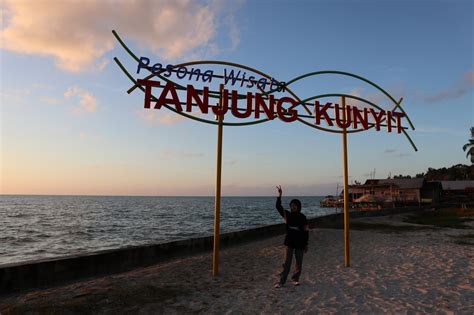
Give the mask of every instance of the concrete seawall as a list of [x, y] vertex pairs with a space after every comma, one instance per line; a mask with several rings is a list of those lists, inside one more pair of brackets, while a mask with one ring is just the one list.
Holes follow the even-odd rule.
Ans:
[[[140, 267], [145, 267], [177, 257], [189, 254], [212, 251], [213, 236], [203, 237], [153, 245], [149, 245], [102, 251], [80, 256], [72, 256], [1, 265], [0, 270], [0, 295], [22, 290], [26, 290], [41, 287], [46, 287], [95, 276], [124, 272]], [[284, 224], [277, 224], [253, 229], [221, 234], [220, 241], [221, 248], [269, 237], [284, 234], [285, 230]], [[417, 207], [399, 209], [372, 211], [351, 212], [350, 218], [372, 216], [379, 216], [413, 211], [421, 209]], [[343, 218], [342, 213], [319, 217], [309, 220], [310, 228], [321, 227], [327, 224], [332, 225], [342, 222]]]

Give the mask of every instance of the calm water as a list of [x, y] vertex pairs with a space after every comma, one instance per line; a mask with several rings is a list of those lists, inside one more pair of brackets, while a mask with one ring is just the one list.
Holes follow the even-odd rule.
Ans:
[[[119, 248], [134, 245], [161, 243], [176, 240], [213, 235], [213, 219], [214, 197], [132, 197], [80, 196], [11, 196], [1, 195], [0, 200], [0, 264], [92, 252], [105, 249]], [[274, 207], [275, 197], [223, 197], [221, 208], [221, 233], [251, 228], [283, 222]], [[318, 204], [322, 197], [298, 197], [303, 203], [303, 212], [309, 218], [331, 213], [334, 209], [321, 209]], [[291, 199], [283, 198], [284, 207]]]

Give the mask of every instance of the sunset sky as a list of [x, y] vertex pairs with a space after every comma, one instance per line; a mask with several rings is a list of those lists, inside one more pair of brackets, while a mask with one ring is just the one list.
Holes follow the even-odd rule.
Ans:
[[[115, 1], [6, 0], [1, 2], [0, 33], [1, 110], [0, 117], [0, 194], [131, 195], [213, 195], [215, 183], [216, 127], [184, 119], [166, 110], [144, 110], [142, 93], [126, 94], [131, 84], [112, 60], [116, 56], [125, 62], [133, 74], [136, 67], [110, 33], [114, 28], [138, 55], [148, 56], [165, 64], [207, 59], [222, 60], [248, 65], [285, 81], [305, 73], [321, 70], [347, 71], [370, 79], [391, 93], [396, 99], [404, 97], [403, 106], [417, 130], [409, 132], [420, 151], [415, 152], [404, 136], [371, 130], [348, 136], [350, 181], [365, 181], [374, 170], [377, 178], [401, 174], [415, 175], [428, 169], [470, 163], [461, 148], [470, 138], [469, 128], [474, 125], [474, 2], [469, 0], [357, 1]], [[287, 195], [322, 195], [335, 193], [337, 184], [342, 182], [341, 136], [316, 130], [298, 123], [287, 124], [277, 120], [256, 126], [224, 128], [223, 163], [223, 195], [275, 195], [275, 185], [282, 185]], [[297, 93], [307, 96], [326, 91], [359, 95], [380, 103], [382, 98], [357, 80], [337, 80], [329, 77], [301, 87]]]

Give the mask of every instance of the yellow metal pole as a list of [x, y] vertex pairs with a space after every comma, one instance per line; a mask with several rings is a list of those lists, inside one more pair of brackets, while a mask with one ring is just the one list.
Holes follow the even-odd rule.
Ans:
[[[217, 115], [218, 124], [217, 143], [217, 158], [216, 181], [215, 199], [214, 218], [214, 231], [213, 254], [213, 263], [212, 274], [214, 277], [218, 276], [218, 267], [219, 251], [220, 217], [220, 212], [221, 190], [221, 179], [222, 157], [222, 151], [223, 119], [223, 115]], [[223, 89], [224, 87], [221, 83], [220, 88], [220, 98], [218, 106], [220, 107], [223, 106]]]
[[343, 135], [342, 139], [343, 163], [343, 169], [344, 191], [344, 251], [345, 267], [350, 267], [350, 258], [349, 235], [349, 223], [348, 202], [349, 204], [348, 195], [348, 174], [347, 151], [347, 134], [345, 126], [346, 120], [347, 119], [346, 114], [346, 109], [345, 98], [343, 95], [341, 98], [342, 108], [343, 114], [342, 114], [344, 125], [342, 135]]

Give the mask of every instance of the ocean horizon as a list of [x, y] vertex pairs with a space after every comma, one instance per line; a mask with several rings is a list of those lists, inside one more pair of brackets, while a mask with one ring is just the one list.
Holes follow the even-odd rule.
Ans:
[[[213, 235], [214, 203], [214, 196], [108, 196], [86, 195], [0, 195], [0, 241], [3, 245], [0, 249], [0, 264], [14, 263], [49, 258], [56, 258], [64, 256], [87, 254], [102, 250], [153, 244]], [[276, 196], [222, 196], [221, 201], [220, 233], [225, 233], [281, 223], [282, 220], [275, 208]], [[302, 212], [309, 218], [335, 213], [335, 209], [322, 208], [318, 205], [323, 196], [283, 196], [283, 203], [286, 208], [291, 199], [298, 198], [302, 201]]]
[[[89, 194], [0, 194], [0, 197], [5, 196], [5, 197], [12, 196], [26, 196], [24, 197], [32, 196], [63, 197], [184, 197], [182, 198], [191, 197], [199, 197], [214, 198], [214, 196], [208, 195], [111, 195]], [[276, 196], [261, 195], [257, 196], [239, 195], [221, 195], [221, 198], [228, 197], [250, 198], [259, 197], [272, 198], [276, 198]], [[283, 197], [286, 198], [313, 197], [319, 198], [319, 197], [323, 198], [328, 195], [293, 195], [289, 197]]]

